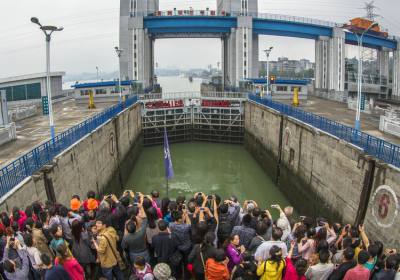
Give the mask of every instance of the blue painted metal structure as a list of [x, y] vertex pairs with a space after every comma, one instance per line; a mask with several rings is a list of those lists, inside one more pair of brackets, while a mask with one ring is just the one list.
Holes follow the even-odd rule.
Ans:
[[79, 124], [74, 126], [63, 132], [57, 135], [53, 138], [35, 148], [21, 157], [15, 160], [0, 170], [0, 197], [1, 197], [11, 190], [26, 178], [30, 176], [52, 160], [57, 155], [82, 138], [121, 112], [126, 108], [136, 103], [138, 99], [137, 96], [132, 96], [123, 103], [119, 103], [88, 119]]
[[[79, 83], [70, 86], [77, 89], [86, 88], [103, 87], [118, 86], [118, 81], [105, 81], [103, 82], [84, 83], [79, 84]], [[126, 81], [121, 81], [121, 85], [123, 86], [127, 86], [135, 84], [138, 81], [132, 80], [124, 80]]]
[[[279, 78], [274, 81], [274, 84], [281, 84], [300, 85], [306, 85], [310, 83], [312, 81], [305, 79], [279, 79]], [[255, 78], [251, 79], [246, 79], [256, 84], [266, 84], [267, 82], [265, 78]]]
[[301, 121], [346, 141], [362, 149], [367, 154], [375, 157], [385, 162], [400, 168], [400, 146], [395, 145], [386, 141], [350, 127], [318, 115], [301, 110], [289, 105], [284, 104], [257, 96], [250, 94], [249, 99], [259, 104], [273, 109], [283, 114]]
[[286, 21], [254, 18], [253, 21], [253, 32], [262, 35], [271, 35], [292, 37], [312, 39], [318, 39], [319, 36], [323, 36], [332, 37], [332, 27], [314, 25], [314, 24], [301, 23]]
[[[144, 27], [152, 34], [156, 36], [157, 34], [202, 33], [214, 34], [230, 33], [231, 28], [237, 28], [237, 17], [231, 16], [148, 16], [144, 18]], [[261, 35], [272, 35], [311, 39], [316, 39], [320, 36], [324, 36], [331, 37], [333, 31], [332, 27], [310, 23], [306, 23], [271, 19], [257, 18], [253, 18], [253, 33]], [[392, 39], [374, 36], [367, 33], [364, 37], [365, 46], [368, 47], [380, 49], [384, 47], [391, 49], [397, 49], [397, 42]], [[347, 32], [345, 40], [347, 44], [357, 44], [357, 39], [355, 35]]]
[[237, 18], [228, 16], [157, 16], [149, 16], [144, 18], [144, 27], [148, 29], [149, 33], [155, 34], [176, 33], [208, 33], [206, 34], [215, 33], [229, 33], [231, 29], [237, 27]]

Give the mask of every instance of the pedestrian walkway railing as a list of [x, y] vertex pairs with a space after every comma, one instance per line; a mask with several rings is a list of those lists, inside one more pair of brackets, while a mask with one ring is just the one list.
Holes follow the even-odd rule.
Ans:
[[38, 146], [32, 150], [0, 169], [0, 198], [16, 186], [26, 178], [30, 176], [35, 172], [51, 161], [54, 157], [85, 136], [121, 112], [126, 108], [136, 103], [137, 101], [137, 96], [132, 96], [125, 100], [125, 102], [117, 104], [108, 108], [92, 117], [70, 128]]
[[395, 145], [386, 141], [337, 122], [294, 107], [254, 95], [250, 93], [249, 99], [257, 103], [273, 109], [283, 114], [294, 118], [330, 134], [346, 141], [362, 149], [367, 154], [375, 157], [385, 162], [400, 168], [400, 146]]

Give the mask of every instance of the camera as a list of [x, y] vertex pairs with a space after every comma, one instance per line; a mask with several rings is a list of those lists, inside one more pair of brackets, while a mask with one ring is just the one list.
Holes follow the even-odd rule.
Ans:
[[210, 200], [214, 198], [213, 197], [212, 195], [208, 195], [208, 197], [206, 197]]
[[199, 192], [198, 191], [197, 196], [201, 196], [202, 194], [203, 193]]

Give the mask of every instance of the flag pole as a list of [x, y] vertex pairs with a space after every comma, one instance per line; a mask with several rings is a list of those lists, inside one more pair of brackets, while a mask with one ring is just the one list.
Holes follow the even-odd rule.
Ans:
[[169, 181], [167, 177], [166, 179], [166, 188], [167, 198], [169, 198]]
[[173, 177], [174, 175], [172, 164], [168, 140], [166, 124], [166, 121], [164, 121], [165, 126], [164, 127], [164, 158], [165, 170], [166, 184], [167, 198], [169, 195], [169, 179]]

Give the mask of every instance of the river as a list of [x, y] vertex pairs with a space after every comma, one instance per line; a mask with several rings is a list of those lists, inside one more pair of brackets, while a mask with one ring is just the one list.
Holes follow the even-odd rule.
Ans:
[[202, 79], [198, 78], [193, 78], [193, 82], [190, 82], [188, 78], [183, 77], [179, 76], [180, 77], [174, 76], [160, 76], [157, 78], [158, 82], [161, 86], [164, 93], [171, 92], [183, 92], [188, 91], [192, 92], [195, 91], [199, 92]]

